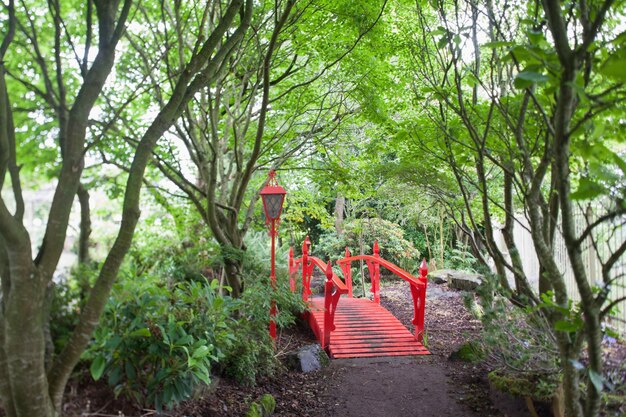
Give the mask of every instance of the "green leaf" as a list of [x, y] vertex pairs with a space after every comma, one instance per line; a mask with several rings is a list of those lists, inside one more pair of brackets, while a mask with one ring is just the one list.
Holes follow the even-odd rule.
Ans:
[[594, 371], [590, 369], [589, 372], [589, 377], [594, 387], [598, 393], [602, 392], [603, 387], [604, 383], [605, 380], [603, 376]]
[[131, 380], [131, 381], [136, 379], [136, 372], [134, 368], [130, 362], [126, 362], [125, 365], [125, 373], [129, 380]]
[[134, 331], [129, 334], [130, 337], [150, 337], [151, 335], [151, 333], [149, 329], [147, 328], [141, 328]]
[[90, 368], [90, 372], [94, 380], [97, 381], [100, 379], [104, 371], [106, 364], [105, 358], [101, 355], [100, 355], [95, 358], [91, 364]]
[[465, 78], [467, 82], [467, 84], [471, 87], [473, 87], [480, 84], [479, 80], [478, 80], [474, 74], [470, 72], [470, 73], [467, 74]]
[[122, 377], [122, 370], [120, 366], [113, 366], [111, 370], [109, 372], [108, 380], [108, 384], [111, 386], [116, 386], [121, 379]]
[[604, 75], [615, 79], [619, 81], [626, 82], [626, 47], [622, 46], [622, 47], [615, 52], [616, 53], [611, 54], [605, 62], [601, 67], [599, 72]]
[[495, 48], [508, 47], [514, 46], [515, 44], [514, 42], [506, 41], [494, 41], [492, 42], [488, 42], [482, 45], [483, 47], [495, 49]]
[[626, 177], [626, 161], [619, 156], [618, 154], [614, 153], [612, 154], [615, 163], [616, 163]]
[[531, 44], [537, 45], [538, 44], [544, 39], [543, 33], [541, 31], [529, 30], [527, 33]]
[[577, 322], [579, 321], [573, 321], [575, 322], [564, 320], [560, 320], [555, 323], [555, 330], [560, 331], [562, 331], [572, 333], [577, 331], [580, 330], [582, 323]]
[[440, 39], [437, 44], [438, 48], [441, 49], [445, 48], [451, 38], [451, 37], [450, 33], [448, 33], [443, 36]]
[[207, 346], [201, 346], [194, 350], [194, 351], [192, 355], [193, 358], [198, 359], [206, 357], [211, 351], [211, 349]]
[[520, 80], [525, 82], [536, 83], [541, 83], [551, 80], [548, 76], [536, 71], [527, 69], [517, 74], [515, 81]]
[[574, 200], [581, 200], [592, 199], [604, 193], [606, 189], [599, 184], [587, 178], [584, 177], [580, 179], [578, 187], [576, 191], [571, 194], [571, 198]]
[[199, 365], [192, 373], [200, 380], [207, 384], [207, 385], [210, 384], [210, 375], [208, 370], [205, 366], [201, 365]]

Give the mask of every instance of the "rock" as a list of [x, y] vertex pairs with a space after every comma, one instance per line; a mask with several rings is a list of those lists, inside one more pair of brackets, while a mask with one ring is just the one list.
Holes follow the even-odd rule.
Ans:
[[427, 278], [428, 280], [433, 282], [436, 284], [443, 284], [447, 282], [448, 282], [448, 280], [452, 275], [456, 271], [448, 269], [442, 269], [440, 270], [432, 271], [428, 273]]
[[297, 351], [289, 355], [288, 362], [291, 367], [296, 370], [305, 373], [321, 369], [329, 363], [329, 359], [327, 355], [318, 344], [312, 344], [303, 347]]
[[449, 288], [457, 289], [467, 291], [473, 291], [476, 287], [482, 283], [482, 275], [464, 271], [448, 269], [435, 270], [427, 274], [428, 279], [436, 284], [442, 284], [447, 282]]
[[454, 272], [448, 281], [448, 287], [453, 289], [457, 289], [467, 291], [473, 291], [481, 284], [483, 279], [482, 275], [468, 272], [460, 271], [454, 271]]

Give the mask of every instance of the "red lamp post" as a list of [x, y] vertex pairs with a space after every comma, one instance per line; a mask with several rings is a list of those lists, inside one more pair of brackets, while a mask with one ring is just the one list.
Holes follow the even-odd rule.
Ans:
[[[270, 278], [272, 290], [276, 290], [275, 261], [275, 239], [277, 235], [277, 231], [284, 200], [286, 193], [285, 189], [278, 184], [275, 171], [271, 170], [268, 175], [268, 179], [265, 186], [260, 193], [266, 218], [266, 223], [268, 226], [271, 239], [271, 269]], [[276, 302], [272, 296], [270, 311], [270, 328], [269, 326], [270, 336], [275, 340], [276, 338], [276, 324], [275, 320], [276, 314]]]

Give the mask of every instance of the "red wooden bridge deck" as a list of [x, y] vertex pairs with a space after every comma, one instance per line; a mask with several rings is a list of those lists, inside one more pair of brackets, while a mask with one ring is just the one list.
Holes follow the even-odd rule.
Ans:
[[[401, 322], [382, 306], [368, 299], [350, 298], [341, 298], [336, 311], [334, 323], [335, 327], [330, 338], [328, 349], [331, 358], [345, 358], [416, 355], [430, 354], [429, 352]], [[309, 318], [309, 322], [319, 341], [324, 333], [324, 297], [319, 297], [311, 299], [311, 310]]]
[[[290, 252], [289, 266], [291, 291], [296, 291], [296, 275], [302, 270], [302, 299], [310, 304], [310, 312], [306, 314], [308, 321], [321, 345], [328, 353], [331, 358], [349, 358], [387, 356], [421, 355], [430, 353], [423, 345], [425, 301], [427, 267], [424, 259], [420, 268], [420, 276], [416, 277], [380, 257], [378, 243], [374, 242], [374, 255], [351, 256], [347, 248], [345, 257], [337, 261], [343, 272], [344, 281], [334, 273], [330, 261], [326, 264], [319, 259], [308, 254], [310, 244], [307, 237], [302, 247], [303, 257], [294, 260], [292, 248]], [[402, 323], [380, 304], [380, 270], [381, 266], [407, 282], [410, 286], [414, 311], [414, 317], [412, 322], [415, 326], [414, 335]], [[362, 260], [367, 262], [373, 296], [373, 300], [353, 298], [352, 290], [351, 261]], [[316, 265], [326, 276], [324, 296], [311, 298], [310, 286], [313, 270]]]

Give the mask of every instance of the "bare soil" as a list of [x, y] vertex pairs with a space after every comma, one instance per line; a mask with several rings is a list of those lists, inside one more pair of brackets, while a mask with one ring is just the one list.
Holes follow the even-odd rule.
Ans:
[[[523, 403], [502, 395], [492, 395], [487, 378], [488, 370], [480, 365], [450, 359], [450, 355], [466, 342], [480, 337], [480, 322], [473, 319], [463, 306], [462, 293], [432, 283], [428, 287], [426, 309], [427, 348], [433, 353], [429, 356], [336, 360], [322, 370], [304, 374], [284, 368], [274, 377], [261, 380], [255, 387], [245, 387], [227, 379], [218, 379], [214, 386], [173, 410], [165, 412], [160, 415], [182, 417], [245, 416], [251, 402], [259, 400], [264, 393], [272, 394], [276, 400], [275, 417], [399, 417], [422, 416], [511, 417], [528, 415]], [[88, 382], [88, 378], [83, 378], [81, 383], [75, 383], [70, 391], [65, 412], [69, 416], [144, 416], [157, 415], [154, 410], [138, 409], [123, 401], [113, 399], [111, 391], [107, 386]], [[409, 288], [404, 282], [383, 283], [380, 302], [412, 330], [411, 321], [413, 314]], [[307, 344], [316, 343], [311, 331], [303, 323], [280, 334], [277, 346], [277, 357], [282, 360], [287, 353]], [[626, 357], [626, 346], [616, 342], [609, 345], [607, 360], [619, 379], [626, 377], [619, 373]]]

